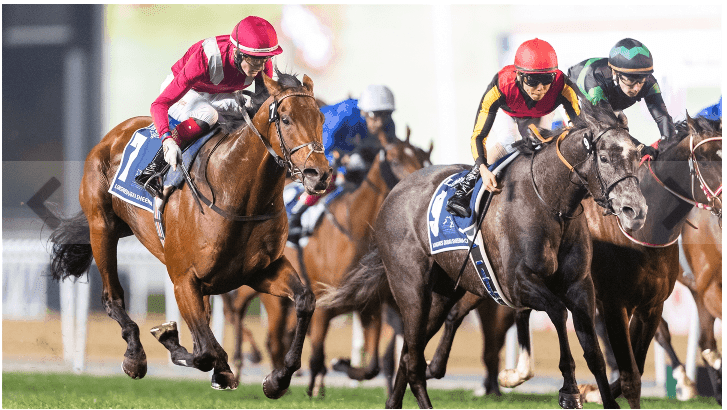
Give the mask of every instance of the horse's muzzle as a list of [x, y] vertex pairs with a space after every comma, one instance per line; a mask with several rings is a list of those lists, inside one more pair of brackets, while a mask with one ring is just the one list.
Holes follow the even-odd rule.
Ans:
[[310, 194], [318, 195], [324, 193], [329, 185], [332, 174], [332, 168], [329, 167], [323, 171], [317, 168], [306, 168], [302, 171], [303, 177], [303, 184], [307, 192]]
[[630, 231], [636, 231], [642, 228], [645, 222], [648, 207], [642, 195], [631, 195], [623, 197], [612, 198], [611, 205], [612, 211], [619, 219], [623, 227]]

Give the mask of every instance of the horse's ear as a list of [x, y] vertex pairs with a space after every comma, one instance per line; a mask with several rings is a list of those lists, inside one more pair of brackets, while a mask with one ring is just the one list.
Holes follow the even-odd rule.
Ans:
[[695, 126], [695, 120], [691, 117], [689, 115], [687, 110], [686, 115], [686, 119], [688, 127], [689, 133], [689, 134], [694, 135], [698, 133]]
[[408, 124], [407, 123], [406, 130], [406, 139], [405, 141], [408, 145], [410, 141], [411, 130]]
[[277, 82], [268, 76], [264, 73], [262, 73], [264, 82], [264, 84], [270, 95], [274, 95], [279, 93], [281, 89], [281, 88]]
[[305, 74], [304, 75], [303, 80], [303, 84], [306, 89], [311, 93], [313, 93], [313, 82], [311, 78]]
[[430, 156], [433, 151], [433, 141], [430, 141], [430, 145], [429, 148], [428, 153]]

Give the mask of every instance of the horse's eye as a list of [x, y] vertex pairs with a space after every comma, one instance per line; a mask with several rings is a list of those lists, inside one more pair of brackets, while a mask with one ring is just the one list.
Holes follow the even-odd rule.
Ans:
[[290, 124], [290, 120], [289, 117], [285, 116], [284, 115], [281, 119], [281, 122], [282, 120], [283, 124], [288, 125]]
[[600, 157], [601, 162], [606, 163], [608, 163], [609, 162], [606, 156], [602, 155]]

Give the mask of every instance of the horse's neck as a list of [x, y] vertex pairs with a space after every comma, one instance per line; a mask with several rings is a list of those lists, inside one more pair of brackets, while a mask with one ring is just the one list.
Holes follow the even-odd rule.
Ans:
[[230, 211], [248, 215], [268, 213], [278, 205], [282, 203], [282, 190], [284, 186], [285, 173], [283, 168], [279, 167], [258, 137], [249, 127], [245, 127], [241, 130], [233, 133], [212, 154], [209, 166], [211, 170], [209, 179], [209, 183], [213, 187], [218, 205]]
[[[549, 207], [555, 210], [565, 213], [572, 213], [577, 211], [578, 205], [585, 197], [588, 192], [586, 188], [572, 182], [582, 183], [577, 176], [564, 164], [558, 156], [556, 142], [546, 146], [536, 155], [532, 169], [538, 191]], [[582, 162], [587, 155], [584, 149], [578, 148], [577, 144], [580, 144], [580, 138], [569, 136], [562, 141], [560, 148], [563, 155], [570, 164], [574, 166]], [[580, 174], [585, 176], [585, 171], [579, 170]], [[530, 159], [528, 159], [527, 167], [530, 167]], [[539, 205], [543, 203], [538, 200]], [[531, 186], [533, 183], [528, 181]]]

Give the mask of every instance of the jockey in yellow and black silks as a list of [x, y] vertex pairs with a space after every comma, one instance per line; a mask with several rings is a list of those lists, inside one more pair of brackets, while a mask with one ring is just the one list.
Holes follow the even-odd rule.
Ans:
[[[490, 131], [503, 132], [507, 129], [517, 129], [520, 135], [524, 135], [529, 124], [538, 124], [541, 118], [562, 105], [570, 119], [581, 114], [575, 87], [562, 71], [558, 69], [557, 56], [552, 46], [544, 40], [535, 38], [521, 44], [516, 53], [514, 64], [506, 66], [496, 74], [481, 99], [471, 139], [471, 150], [476, 164], [460, 183], [455, 194], [448, 200], [447, 209], [450, 213], [463, 217], [470, 216], [469, 202], [472, 191], [478, 178], [482, 175], [484, 188], [492, 192], [499, 192], [494, 174], [489, 171], [485, 143]], [[510, 140], [519, 139], [519, 135], [511, 135]], [[505, 115], [497, 116], [500, 109]]]

